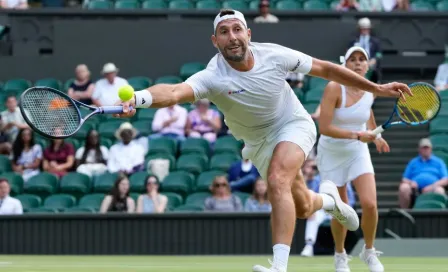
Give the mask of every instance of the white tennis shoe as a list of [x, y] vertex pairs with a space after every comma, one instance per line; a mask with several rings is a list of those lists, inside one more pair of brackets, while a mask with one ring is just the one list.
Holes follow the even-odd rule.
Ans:
[[269, 269], [260, 265], [254, 265], [252, 271], [255, 272], [285, 272], [287, 271], [286, 268], [284, 268], [277, 266], [270, 260], [268, 260], [271, 265], [271, 269], [270, 267]]
[[384, 272], [384, 267], [378, 258], [378, 256], [383, 253], [375, 250], [375, 248], [370, 249], [366, 249], [364, 244], [364, 246], [359, 256], [362, 261], [367, 264], [368, 267], [370, 272]]
[[342, 253], [335, 253], [334, 258], [335, 272], [350, 272], [350, 269], [348, 263], [351, 259], [346, 253], [346, 252]]
[[331, 196], [335, 202], [335, 206], [333, 210], [324, 210], [331, 215], [350, 231], [356, 231], [359, 227], [359, 218], [355, 210], [347, 204], [343, 202], [340, 196], [337, 188], [335, 184], [328, 180], [323, 180], [320, 185], [319, 192]]

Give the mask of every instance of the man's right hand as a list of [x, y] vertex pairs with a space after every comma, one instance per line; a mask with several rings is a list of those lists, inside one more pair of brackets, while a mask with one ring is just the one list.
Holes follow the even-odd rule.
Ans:
[[[112, 115], [115, 117], [122, 118], [129, 118], [135, 115], [136, 113], [135, 103], [135, 99], [133, 98], [130, 100], [125, 102], [121, 100], [114, 104], [117, 105], [122, 105], [123, 107], [123, 113], [121, 114], [116, 114]], [[132, 107], [132, 110], [130, 110], [130, 107]]]

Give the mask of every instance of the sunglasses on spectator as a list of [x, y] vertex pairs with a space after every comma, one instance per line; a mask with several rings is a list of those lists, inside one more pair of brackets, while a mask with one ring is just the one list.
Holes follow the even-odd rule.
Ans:
[[225, 183], [216, 183], [215, 182], [214, 187], [218, 188], [221, 187], [227, 187], [227, 184]]

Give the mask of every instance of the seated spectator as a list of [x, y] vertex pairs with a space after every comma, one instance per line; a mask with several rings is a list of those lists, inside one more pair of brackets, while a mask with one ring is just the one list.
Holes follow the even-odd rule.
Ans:
[[114, 144], [110, 149], [107, 164], [108, 171], [112, 173], [120, 172], [124, 173], [128, 175], [143, 170], [144, 166], [144, 158], [145, 152], [143, 147], [135, 141], [133, 141], [137, 134], [137, 130], [133, 127], [131, 123], [126, 122], [121, 124], [115, 135], [118, 140], [120, 140], [120, 143]]
[[112, 63], [108, 63], [104, 65], [102, 72], [104, 78], [99, 80], [96, 82], [92, 96], [92, 100], [95, 105], [100, 106], [110, 106], [115, 104], [119, 100], [118, 93], [119, 88], [128, 84], [127, 80], [117, 76], [118, 71], [119, 71], [117, 67]]
[[[5, 155], [10, 155], [12, 150], [12, 144], [9, 142], [8, 137], [8, 136], [5, 131], [1, 130], [0, 131], [0, 154]], [[0, 128], [3, 127], [3, 123], [0, 115]]]
[[18, 106], [17, 105], [17, 98], [13, 95], [9, 95], [6, 100], [6, 105], [7, 109], [1, 113], [2, 125], [2, 131], [4, 131], [8, 137], [8, 140], [12, 143], [14, 142], [20, 129], [28, 128], [28, 126], [24, 119]]
[[137, 213], [164, 213], [168, 202], [168, 198], [165, 195], [159, 194], [159, 181], [157, 177], [151, 174], [146, 181], [146, 187], [147, 193], [139, 196], [137, 203]]
[[61, 178], [63, 176], [73, 168], [75, 161], [74, 155], [75, 155], [74, 147], [70, 143], [65, 143], [63, 139], [52, 139], [50, 145], [50, 146], [45, 149], [43, 155], [43, 170], [54, 174]]
[[264, 0], [260, 2], [259, 7], [260, 16], [256, 17], [254, 20], [255, 23], [277, 23], [280, 21], [279, 20], [275, 15], [271, 14], [270, 14], [269, 10], [270, 6], [270, 2], [265, 0]]
[[438, 91], [448, 90], [448, 45], [445, 45], [445, 59], [444, 63], [440, 64], [438, 67], [436, 76], [434, 80], [434, 84], [435, 86]]
[[209, 108], [210, 104], [209, 100], [205, 99], [201, 99], [196, 102], [196, 109], [192, 110], [188, 115], [186, 126], [186, 133], [188, 137], [197, 138], [203, 138], [211, 143], [215, 142], [217, 137], [217, 133], [221, 128], [221, 121], [219, 112]]
[[88, 68], [85, 64], [81, 64], [76, 67], [75, 72], [75, 80], [70, 86], [68, 90], [68, 94], [71, 98], [79, 101], [85, 104], [90, 105], [93, 103], [91, 98], [94, 90], [95, 86], [90, 78], [90, 72]]
[[408, 11], [409, 9], [409, 0], [382, 0], [383, 10], [387, 12], [392, 11], [400, 11], [398, 10], [404, 11]]
[[[301, 252], [301, 256], [310, 257], [314, 256], [314, 245], [316, 241], [317, 236], [320, 225], [326, 221], [331, 219], [330, 215], [326, 214], [324, 210], [317, 210], [312, 216], [308, 218], [306, 222], [305, 235], [305, 246]], [[309, 159], [303, 164], [302, 170], [303, 176], [308, 188], [313, 191], [317, 193], [319, 192], [320, 181], [320, 177], [317, 173], [317, 169], [315, 161]], [[346, 187], [347, 189], [347, 193], [350, 206], [354, 207], [356, 201], [354, 192], [352, 187], [349, 182]]]
[[101, 204], [100, 213], [114, 212], [118, 212], [133, 213], [135, 210], [135, 203], [133, 199], [129, 196], [129, 192], [130, 184], [128, 178], [124, 175], [120, 175], [115, 182], [110, 194], [106, 196]]
[[355, 0], [341, 0], [337, 7], [336, 6], [336, 10], [341, 11], [358, 11], [360, 8], [359, 3]]
[[0, 8], [7, 9], [28, 9], [28, 0], [0, 0]]
[[109, 150], [104, 146], [100, 146], [100, 143], [98, 131], [94, 130], [90, 130], [86, 138], [85, 146], [81, 147], [77, 150], [75, 155], [77, 168], [77, 172], [85, 174], [91, 177], [93, 176], [102, 174], [107, 171], [107, 164], [106, 166]]
[[210, 188], [212, 195], [205, 200], [205, 211], [228, 212], [237, 212], [243, 210], [241, 199], [237, 196], [232, 194], [230, 190], [229, 184], [225, 176], [217, 176], [214, 180]]
[[0, 215], [12, 215], [23, 214], [23, 208], [21, 202], [17, 199], [9, 196], [10, 192], [10, 186], [8, 180], [3, 178], [0, 178]]
[[161, 108], [156, 111], [152, 125], [152, 130], [157, 133], [149, 137], [151, 138], [164, 137], [168, 137], [173, 138], [177, 140], [185, 140], [185, 130], [187, 119], [188, 113], [186, 109], [178, 105], [174, 105], [166, 108]]
[[253, 191], [253, 186], [256, 181], [260, 176], [256, 168], [249, 159], [238, 161], [232, 164], [228, 171], [228, 177], [232, 191], [236, 191], [251, 192]]
[[35, 144], [32, 130], [28, 128], [20, 129], [18, 136], [15, 141], [13, 147], [13, 152], [12, 167], [14, 171], [22, 175], [24, 181], [26, 181], [33, 176], [40, 173], [40, 167], [43, 156], [41, 145]]
[[251, 197], [246, 201], [244, 210], [248, 212], [271, 212], [272, 208], [272, 207], [268, 199], [267, 192], [267, 182], [261, 178], [258, 178], [256, 182], [255, 183], [253, 193]]
[[372, 34], [372, 27], [371, 22], [369, 18], [362, 18], [358, 21], [359, 35], [348, 45], [351, 47], [356, 45], [362, 47], [369, 55], [369, 68], [370, 80], [374, 82], [379, 82], [381, 79], [380, 59], [382, 55], [381, 48], [380, 40]]
[[419, 143], [419, 156], [411, 160], [408, 164], [403, 175], [402, 181], [399, 188], [399, 200], [401, 208], [411, 208], [411, 204], [419, 194], [424, 193], [432, 192], [441, 194], [445, 194], [445, 190], [444, 187], [448, 185], [448, 180], [447, 167], [444, 161], [440, 158], [432, 154], [432, 142], [427, 138], [422, 138]]

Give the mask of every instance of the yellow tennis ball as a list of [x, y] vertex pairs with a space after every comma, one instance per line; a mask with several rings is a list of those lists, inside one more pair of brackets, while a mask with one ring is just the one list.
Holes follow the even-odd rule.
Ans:
[[133, 87], [129, 85], [126, 85], [120, 88], [118, 93], [119, 97], [122, 101], [128, 101], [132, 99], [134, 95], [134, 91]]

